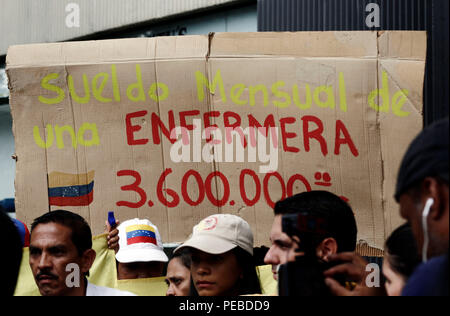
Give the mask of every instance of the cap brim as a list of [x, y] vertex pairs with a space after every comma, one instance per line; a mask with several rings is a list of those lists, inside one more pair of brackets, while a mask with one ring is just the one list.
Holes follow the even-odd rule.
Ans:
[[201, 251], [207, 253], [215, 255], [222, 254], [232, 250], [233, 249], [238, 247], [238, 246], [222, 238], [217, 237], [210, 235], [206, 236], [198, 235], [188, 240], [174, 251], [176, 253], [186, 248], [193, 248]]
[[161, 250], [153, 249], [128, 249], [126, 250], [121, 250], [116, 254], [116, 258], [118, 262], [122, 263], [143, 262], [169, 262], [167, 255]]

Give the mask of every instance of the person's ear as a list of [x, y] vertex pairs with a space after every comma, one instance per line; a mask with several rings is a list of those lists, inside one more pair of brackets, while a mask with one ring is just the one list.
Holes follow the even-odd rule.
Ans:
[[337, 253], [338, 249], [337, 241], [333, 238], [325, 238], [320, 244], [317, 248], [317, 257], [321, 259], [326, 261], [326, 258], [331, 255]]
[[80, 267], [81, 269], [82, 274], [87, 273], [91, 268], [94, 262], [96, 257], [96, 253], [95, 250], [91, 249], [89, 249], [84, 252], [82, 256], [82, 263], [81, 261], [82, 266]]
[[440, 184], [438, 180], [434, 178], [429, 177], [424, 179], [422, 183], [422, 201], [424, 206], [427, 199], [433, 199], [433, 204], [430, 210], [429, 217], [432, 221], [437, 221], [441, 220], [448, 210], [448, 190], [444, 190], [442, 185]]

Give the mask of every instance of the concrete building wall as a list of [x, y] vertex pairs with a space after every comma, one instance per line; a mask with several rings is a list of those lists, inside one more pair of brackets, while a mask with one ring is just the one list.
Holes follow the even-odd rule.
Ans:
[[241, 7], [218, 11], [206, 14], [190, 16], [181, 19], [177, 19], [146, 27], [140, 27], [134, 30], [129, 31], [125, 30], [112, 34], [108, 37], [114, 38], [123, 37], [139, 37], [143, 36], [148, 37], [157, 36], [180, 35], [202, 35], [211, 32], [257, 32], [257, 6], [256, 3], [253, 5], [248, 5]]
[[[9, 46], [16, 44], [63, 41], [86, 36], [96, 33], [123, 27], [139, 23], [157, 22], [159, 20], [200, 11], [209, 10], [215, 7], [232, 4], [246, 3], [248, 0], [37, 0], [0, 0], [0, 55], [5, 55]], [[67, 17], [71, 18], [79, 11], [79, 27], [66, 23]]]
[[9, 107], [8, 105], [0, 105], [0, 200], [14, 197], [14, 188], [15, 166], [15, 161], [10, 157], [15, 153], [14, 141], [12, 133], [12, 122]]

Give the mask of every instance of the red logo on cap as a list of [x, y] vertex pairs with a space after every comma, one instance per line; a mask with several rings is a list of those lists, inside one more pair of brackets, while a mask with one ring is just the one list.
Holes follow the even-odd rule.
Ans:
[[207, 231], [212, 230], [215, 228], [216, 228], [218, 221], [217, 217], [209, 217], [201, 222], [199, 225], [198, 230], [201, 231]]

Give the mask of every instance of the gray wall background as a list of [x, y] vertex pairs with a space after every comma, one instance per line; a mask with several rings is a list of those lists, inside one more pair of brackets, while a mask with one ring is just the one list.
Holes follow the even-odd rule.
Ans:
[[[0, 55], [5, 55], [8, 47], [15, 44], [50, 42], [63, 41], [86, 36], [105, 31], [145, 22], [162, 20], [176, 16], [209, 10], [215, 7], [232, 4], [249, 3], [245, 0], [0, 0]], [[80, 27], [70, 28], [66, 26], [66, 6], [71, 3], [78, 4], [80, 11]]]
[[14, 141], [11, 128], [12, 124], [9, 106], [5, 105], [0, 106], [0, 200], [6, 198], [10, 198], [14, 197], [14, 187], [15, 165], [15, 161], [11, 157], [14, 152]]

